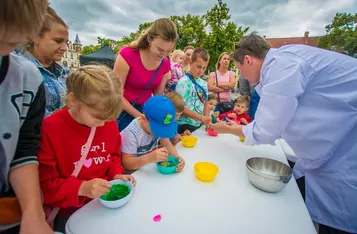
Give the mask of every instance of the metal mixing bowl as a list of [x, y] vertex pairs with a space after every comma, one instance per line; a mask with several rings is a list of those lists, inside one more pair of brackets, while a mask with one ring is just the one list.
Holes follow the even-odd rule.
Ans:
[[286, 185], [290, 180], [292, 176], [292, 169], [284, 163], [271, 159], [258, 157], [254, 157], [247, 160], [246, 165], [248, 170], [247, 171], [249, 181], [256, 187], [264, 191], [273, 193], [281, 191]]

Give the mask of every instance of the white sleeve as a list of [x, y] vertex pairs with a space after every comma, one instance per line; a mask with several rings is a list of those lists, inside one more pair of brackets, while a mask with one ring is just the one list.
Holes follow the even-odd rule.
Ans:
[[307, 83], [313, 74], [313, 71], [307, 63], [299, 57], [290, 55], [278, 55], [262, 69], [262, 77], [261, 84], [260, 100], [254, 121], [243, 128], [243, 133], [245, 136], [245, 144], [253, 145], [256, 144], [274, 144], [275, 140], [280, 138], [285, 128], [293, 118], [298, 105], [298, 98], [304, 91]]

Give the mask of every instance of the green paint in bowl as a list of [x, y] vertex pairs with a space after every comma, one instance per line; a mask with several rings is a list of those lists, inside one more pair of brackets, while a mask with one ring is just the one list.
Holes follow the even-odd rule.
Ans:
[[115, 194], [111, 191], [109, 191], [100, 198], [106, 201], [112, 201], [119, 200], [124, 198], [130, 194], [131, 190], [127, 185], [123, 184], [114, 184], [113, 186], [112, 184], [112, 189], [115, 193]]

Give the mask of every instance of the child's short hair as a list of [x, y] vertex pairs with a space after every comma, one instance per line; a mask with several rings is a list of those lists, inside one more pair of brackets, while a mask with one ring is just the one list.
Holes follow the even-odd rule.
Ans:
[[208, 62], [210, 58], [208, 51], [207, 51], [203, 48], [196, 48], [193, 52], [191, 59], [192, 62], [196, 62], [198, 58], [200, 58], [206, 62]]
[[213, 94], [209, 94], [208, 97], [207, 101], [214, 100], [218, 101], [218, 99], [217, 95]]
[[182, 97], [176, 92], [172, 91], [174, 92], [170, 92], [166, 94], [166, 97], [174, 104], [176, 111], [176, 112], [180, 113], [184, 111], [184, 101]]
[[82, 67], [70, 74], [66, 80], [67, 94], [72, 93], [77, 101], [97, 110], [101, 111], [100, 119], [105, 120], [115, 120], [119, 115], [122, 109], [122, 98], [123, 94], [121, 82], [115, 75], [112, 70], [104, 66], [88, 65]]
[[48, 0], [2, 0], [0, 3], [0, 8], [2, 13], [0, 15], [0, 35], [3, 35], [11, 30], [13, 32], [19, 32], [30, 37], [37, 36], [38, 33], [44, 22], [47, 10], [48, 4]]
[[181, 53], [185, 53], [181, 50], [175, 50], [169, 55], [171, 56], [169, 56], [171, 61], [175, 61], [175, 60], [179, 54], [180, 56]]
[[248, 108], [250, 104], [250, 97], [248, 96], [241, 96], [236, 99], [236, 104], [239, 104], [237, 103], [241, 104], [243, 103], [247, 105]]

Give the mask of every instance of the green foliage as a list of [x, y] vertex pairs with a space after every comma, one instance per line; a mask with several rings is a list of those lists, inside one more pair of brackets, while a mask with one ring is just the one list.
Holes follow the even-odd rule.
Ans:
[[331, 24], [330, 24], [325, 27], [326, 31], [326, 35], [320, 38], [318, 44], [319, 47], [327, 49], [332, 49], [338, 51], [347, 51], [349, 55], [354, 55], [357, 51], [357, 13], [353, 14], [347, 13], [337, 13], [333, 20]]

